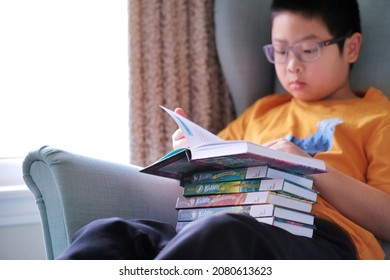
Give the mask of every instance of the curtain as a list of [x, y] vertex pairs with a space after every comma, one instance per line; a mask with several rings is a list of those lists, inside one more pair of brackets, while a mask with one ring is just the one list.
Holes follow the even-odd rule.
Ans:
[[158, 105], [162, 105], [172, 110], [177, 107], [182, 107], [187, 113], [190, 119], [207, 129], [216, 133], [234, 118], [234, 114], [232, 102], [220, 68], [215, 45], [213, 0], [129, 0], [130, 84], [130, 135], [131, 163], [144, 166], [154, 162], [172, 149], [171, 137], [177, 126], [168, 114], [164, 112]]

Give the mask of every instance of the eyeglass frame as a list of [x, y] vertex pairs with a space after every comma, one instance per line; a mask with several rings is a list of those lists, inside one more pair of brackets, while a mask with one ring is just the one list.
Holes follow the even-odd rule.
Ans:
[[348, 36], [344, 36], [340, 37], [334, 38], [320, 42], [310, 42], [313, 44], [317, 45], [318, 49], [318, 56], [311, 60], [303, 60], [300, 55], [295, 52], [294, 48], [300, 45], [305, 43], [303, 42], [296, 43], [286, 47], [285, 50], [286, 52], [284, 57], [285, 57], [283, 62], [275, 62], [275, 59], [272, 61], [269, 55], [268, 49], [271, 47], [274, 48], [275, 44], [268, 44], [263, 46], [263, 50], [268, 61], [273, 64], [282, 64], [286, 62], [289, 52], [292, 51], [292, 52], [297, 59], [302, 62], [312, 62], [318, 60], [321, 54], [321, 49], [324, 47], [332, 45], [343, 41], [347, 39], [349, 37]]

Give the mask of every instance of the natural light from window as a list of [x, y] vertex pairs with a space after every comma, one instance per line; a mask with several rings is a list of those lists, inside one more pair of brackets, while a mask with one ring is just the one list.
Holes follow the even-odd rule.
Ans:
[[128, 113], [128, 23], [127, 0], [1, 0], [0, 5], [0, 127], [1, 134], [0, 147], [0, 158], [24, 157], [28, 152], [44, 145], [48, 145], [73, 152], [117, 162], [129, 162]]

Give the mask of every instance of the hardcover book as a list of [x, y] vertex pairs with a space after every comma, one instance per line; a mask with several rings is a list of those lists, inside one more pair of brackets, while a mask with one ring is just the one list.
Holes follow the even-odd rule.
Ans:
[[303, 175], [326, 172], [326, 167], [324, 162], [314, 158], [301, 156], [281, 151], [271, 149], [267, 147], [243, 140], [235, 141], [230, 140], [226, 141], [222, 139], [189, 120], [170, 110], [163, 107], [162, 108], [171, 115], [183, 132], [189, 144], [189, 149], [182, 148], [171, 152], [156, 162], [140, 170], [142, 172], [181, 180], [183, 176], [199, 171], [259, 166], [266, 166]]
[[272, 204], [297, 210], [305, 212], [309, 212], [312, 210], [312, 206], [313, 202], [298, 199], [288, 196], [268, 191], [263, 191], [261, 192], [252, 192], [246, 193], [226, 194], [208, 195], [196, 196], [188, 196], [190, 197], [180, 196], [177, 200], [176, 207], [177, 209], [188, 208], [201, 208], [222, 206], [241, 205], [268, 204]]
[[192, 183], [186, 183], [182, 186], [184, 187], [183, 195], [187, 196], [213, 194], [223, 194], [251, 192], [270, 191], [281, 193], [308, 200], [315, 202], [317, 198], [317, 192], [311, 190], [290, 182], [284, 179], [251, 179], [249, 180], [230, 181], [222, 182]]

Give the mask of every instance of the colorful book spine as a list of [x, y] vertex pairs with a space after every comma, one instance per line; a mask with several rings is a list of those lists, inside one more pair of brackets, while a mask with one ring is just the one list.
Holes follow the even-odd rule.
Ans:
[[290, 182], [284, 179], [248, 179], [250, 180], [245, 180], [221, 182], [195, 183], [190, 183], [184, 184], [184, 190], [183, 195], [186, 196], [200, 195], [217, 194], [226, 194], [251, 192], [270, 191], [278, 192], [315, 202], [317, 198], [317, 192], [311, 190]]
[[183, 186], [184, 190], [183, 195], [187, 196], [196, 195], [218, 194], [227, 193], [251, 192], [260, 191], [260, 186], [261, 180], [241, 180], [239, 181], [218, 182], [200, 183], [188, 183]]
[[307, 213], [290, 209], [284, 207], [276, 206], [272, 204], [262, 204], [260, 205], [250, 205], [228, 206], [209, 208], [202, 208], [180, 209], [178, 212], [178, 221], [193, 221], [202, 218], [225, 213], [245, 213], [255, 218], [264, 217], [275, 217], [281, 219], [293, 221], [299, 223], [310, 225], [314, 225], [314, 215], [310, 213]]
[[277, 179], [285, 179], [293, 183], [298, 184], [306, 188], [312, 189], [314, 181], [315, 180], [311, 177], [304, 176], [285, 171], [280, 170], [266, 166], [256, 166], [254, 167], [240, 168], [220, 170], [215, 170], [196, 172], [191, 175], [191, 176], [183, 178], [183, 182], [189, 181], [190, 182], [204, 183], [207, 182], [216, 182], [235, 181], [249, 179], [262, 179], [266, 178]]
[[241, 205], [272, 204], [297, 210], [307, 212], [311, 211], [313, 202], [307, 200], [303, 200], [277, 193], [266, 191], [261, 192], [240, 193], [232, 194], [220, 194], [197, 196], [180, 196], [177, 200], [176, 205], [176, 209], [189, 208], [202, 208], [224, 206]]
[[[214, 195], [196, 196], [186, 197], [182, 196], [177, 199], [176, 205], [176, 209], [191, 208], [198, 208], [202, 207], [203, 208], [223, 206], [227, 206], [240, 205], [244, 204], [247, 197], [246, 193], [238, 193], [234, 194]], [[266, 197], [262, 199], [265, 201]]]
[[[209, 217], [214, 215], [218, 215], [226, 213], [245, 213], [249, 214], [251, 207], [248, 205], [246, 206], [221, 207], [209, 208], [202, 208], [186, 209], [182, 209], [178, 211], [178, 217], [177, 221], [183, 222], [183, 221], [187, 222], [196, 220], [202, 218]], [[262, 208], [262, 212], [263, 216], [272, 216], [273, 208], [271, 204], [265, 204], [261, 206]]]
[[266, 178], [268, 166], [259, 166], [258, 167], [240, 168], [233, 169], [217, 170], [205, 171], [193, 173], [189, 181], [196, 182], [215, 182], [232, 181], [248, 179], [257, 179]]

